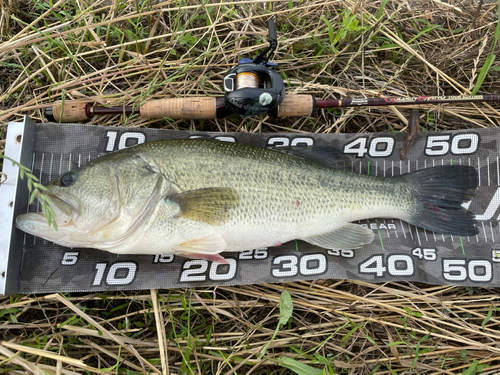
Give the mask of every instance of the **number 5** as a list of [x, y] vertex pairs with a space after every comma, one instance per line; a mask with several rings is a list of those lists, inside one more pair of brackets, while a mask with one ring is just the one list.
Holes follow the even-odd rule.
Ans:
[[79, 252], [65, 252], [61, 261], [61, 264], [64, 265], [73, 265], [77, 263]]

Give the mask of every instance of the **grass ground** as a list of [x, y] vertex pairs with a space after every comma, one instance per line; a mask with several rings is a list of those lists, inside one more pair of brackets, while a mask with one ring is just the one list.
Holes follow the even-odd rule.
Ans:
[[[43, 122], [42, 109], [57, 100], [89, 99], [105, 105], [138, 105], [147, 99], [177, 96], [222, 95], [222, 74], [242, 57], [253, 57], [265, 42], [267, 18], [275, 18], [280, 42], [274, 61], [278, 62], [289, 93], [310, 93], [320, 98], [452, 95], [476, 93], [499, 93], [498, 31], [498, 3], [468, 0], [296, 1], [287, 0], [218, 2], [214, 1], [71, 0], [45, 1], [0, 0], [0, 152], [4, 153], [6, 124], [27, 114]], [[500, 372], [498, 288], [460, 288], [401, 283], [373, 284], [340, 279], [297, 283], [92, 294], [19, 295], [0, 298], [0, 372], [69, 374], [80, 373], [200, 373], [241, 374], [296, 373], [403, 374], [494, 374]], [[214, 121], [156, 121], [137, 117], [107, 116], [91, 119], [95, 125], [246, 132], [370, 132], [405, 131], [409, 107], [362, 108], [319, 112], [317, 117], [282, 119], [258, 118], [246, 119], [230, 118]], [[499, 126], [500, 114], [496, 105], [481, 104], [421, 105], [421, 125], [429, 131]], [[290, 293], [294, 308], [280, 310], [280, 296], [285, 288]], [[264, 356], [259, 356], [268, 343]]]

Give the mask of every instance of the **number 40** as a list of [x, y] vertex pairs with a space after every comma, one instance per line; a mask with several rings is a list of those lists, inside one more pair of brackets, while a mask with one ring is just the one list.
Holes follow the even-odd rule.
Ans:
[[392, 137], [377, 137], [372, 139], [368, 143], [368, 137], [360, 137], [345, 145], [343, 151], [344, 154], [354, 154], [359, 158], [363, 157], [367, 154], [371, 157], [387, 157], [391, 155], [394, 150], [394, 146], [395, 142]]

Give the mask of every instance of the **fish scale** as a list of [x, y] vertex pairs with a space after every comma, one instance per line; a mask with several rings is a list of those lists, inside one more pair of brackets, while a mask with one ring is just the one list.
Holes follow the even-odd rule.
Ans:
[[[229, 143], [207, 141], [197, 145], [193, 144], [183, 152], [176, 150], [166, 143], [164, 149], [156, 149], [159, 155], [149, 151], [148, 160], [153, 160], [168, 180], [174, 181], [184, 190], [190, 190], [216, 186], [236, 188], [241, 197], [241, 203], [232, 217], [246, 219], [260, 206], [262, 214], [259, 218], [259, 222], [271, 220], [283, 224], [288, 221], [297, 222], [304, 222], [312, 215], [331, 215], [334, 211], [364, 208], [372, 212], [376, 206], [385, 205], [392, 211], [398, 208], [391, 196], [384, 194], [384, 190], [393, 195], [395, 184], [379, 183], [373, 186], [378, 180], [365, 176], [353, 175], [330, 169], [270, 150], [257, 149], [260, 153], [250, 153], [243, 147]], [[216, 149], [218, 153], [211, 149], [207, 153], [206, 146], [225, 146]], [[253, 152], [255, 147], [248, 147]], [[295, 205], [298, 199], [300, 206]]]

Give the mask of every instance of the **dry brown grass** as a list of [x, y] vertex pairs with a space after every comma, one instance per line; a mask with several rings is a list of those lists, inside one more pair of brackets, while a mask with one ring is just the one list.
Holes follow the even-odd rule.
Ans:
[[[222, 95], [221, 75], [241, 57], [253, 57], [266, 36], [266, 20], [272, 16], [276, 21], [280, 43], [275, 59], [291, 93], [311, 93], [324, 99], [345, 97], [458, 95], [471, 93], [489, 53], [499, 54], [493, 46], [498, 4], [487, 1], [456, 0], [386, 1], [263, 1], [259, 0], [219, 4], [208, 0], [203, 7], [198, 1], [58, 0], [50, 7], [43, 1], [0, 0], [0, 101], [0, 130], [4, 138], [7, 122], [19, 120], [26, 114], [43, 122], [42, 109], [57, 100], [83, 99], [111, 105], [139, 104], [148, 99], [176, 96]], [[374, 284], [339, 279], [297, 283], [77, 295], [21, 296], [3, 297], [0, 302], [0, 369], [10, 373], [63, 374], [86, 373], [212, 373], [239, 374], [290, 373], [279, 360], [284, 355], [328, 373], [379, 374], [500, 373], [499, 322], [497, 318], [498, 289], [442, 287], [402, 283]], [[155, 121], [138, 117], [106, 116], [91, 119], [94, 125], [248, 132], [268, 131], [319, 132], [367, 132], [404, 131], [411, 106], [319, 112], [315, 118], [270, 119], [225, 119], [213, 121]], [[422, 123], [428, 131], [499, 126], [498, 105], [480, 104], [421, 106]], [[273, 335], [279, 320], [279, 296], [286, 287], [294, 301], [293, 317], [270, 345], [266, 356], [259, 360], [257, 356]], [[334, 35], [340, 31], [348, 9], [359, 23], [333, 48], [325, 19], [331, 22]], [[495, 60], [478, 93], [499, 93], [498, 75], [500, 64]], [[6, 141], [0, 140], [1, 153]]]

